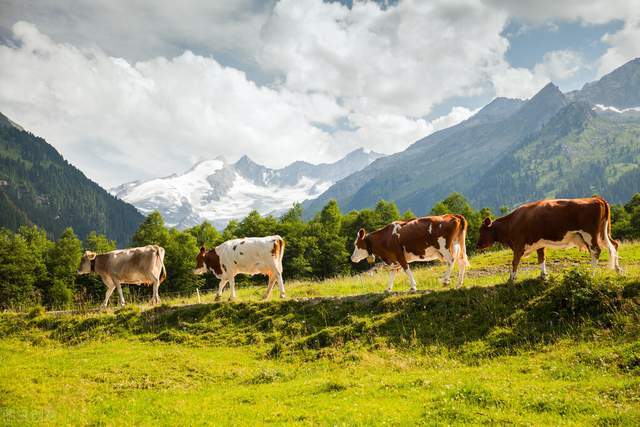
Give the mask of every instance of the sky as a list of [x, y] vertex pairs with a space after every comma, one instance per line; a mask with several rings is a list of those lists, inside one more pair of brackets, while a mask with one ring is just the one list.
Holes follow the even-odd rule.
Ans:
[[551, 80], [564, 91], [576, 90], [640, 55], [640, 8], [637, 0], [452, 0], [348, 1], [294, 0], [266, 1], [154, 0], [0, 0], [0, 112], [51, 144], [87, 176], [107, 188], [129, 181], [168, 175], [186, 170], [196, 161], [222, 156], [231, 162], [246, 154], [255, 161], [270, 167], [282, 167], [298, 159], [315, 163], [333, 161], [360, 147], [388, 154], [403, 150], [413, 142], [433, 132], [464, 120], [497, 96], [528, 99]]

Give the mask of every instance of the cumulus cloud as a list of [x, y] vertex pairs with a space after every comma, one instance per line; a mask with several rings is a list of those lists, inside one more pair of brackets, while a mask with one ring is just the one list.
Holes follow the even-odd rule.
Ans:
[[316, 91], [340, 98], [347, 108], [358, 113], [402, 115], [418, 118], [428, 114], [434, 105], [450, 97], [475, 95], [487, 90], [486, 76], [499, 66], [506, 66], [504, 56], [509, 42], [499, 34], [507, 19], [506, 14], [482, 6], [478, 1], [470, 0], [418, 2], [414, 1], [400, 2], [397, 6], [384, 8], [373, 2], [355, 2], [351, 8], [341, 4], [307, 0], [283, 0], [277, 3], [262, 31], [263, 45], [258, 57], [260, 66], [283, 74], [285, 86], [296, 91]]
[[507, 0], [481, 0], [484, 4], [490, 7], [506, 11], [510, 16], [522, 18], [534, 23], [544, 23], [549, 20], [558, 20], [579, 21], [590, 24], [602, 24], [618, 19], [624, 19], [637, 13], [638, 6], [636, 2], [632, 0], [564, 0], [560, 1], [554, 0], [521, 1]]
[[[434, 125], [424, 120], [389, 114], [363, 114], [345, 109], [334, 97], [320, 92], [294, 92], [285, 86], [265, 87], [250, 81], [242, 71], [221, 65], [213, 58], [196, 55], [188, 51], [174, 58], [161, 57], [134, 63], [107, 55], [99, 49], [83, 49], [67, 44], [56, 43], [29, 23], [18, 22], [13, 29], [17, 47], [0, 46], [0, 109], [13, 119], [36, 134], [44, 136], [72, 162], [101, 184], [109, 186], [133, 179], [166, 175], [186, 168], [195, 160], [223, 155], [231, 160], [247, 153], [257, 161], [277, 168], [298, 159], [314, 162], [335, 160], [349, 151], [362, 146], [389, 153], [401, 149], [434, 129]], [[466, 110], [455, 109], [452, 115], [436, 123], [452, 123], [466, 116]], [[349, 123], [347, 131], [328, 133], [324, 127], [338, 127], [341, 120]]]
[[334, 100], [318, 94], [293, 94], [288, 91], [257, 86], [238, 70], [222, 66], [213, 59], [186, 52], [172, 59], [158, 58], [131, 64], [123, 59], [111, 57], [97, 49], [86, 50], [54, 42], [28, 23], [20, 22], [13, 27], [19, 47], [0, 46], [0, 106], [11, 118], [37, 134], [45, 136], [73, 162], [99, 182], [108, 185], [139, 177], [142, 170], [146, 176], [165, 175], [186, 167], [198, 157], [214, 157], [222, 153], [232, 158], [248, 153], [259, 160], [278, 167], [297, 159], [326, 160], [332, 157], [331, 136], [309, 122], [311, 117], [316, 122], [331, 124], [344, 113]]
[[598, 73], [599, 77], [608, 73], [632, 59], [640, 57], [640, 9], [638, 9], [635, 16], [630, 17], [625, 23], [624, 27], [618, 32], [611, 34], [605, 34], [602, 41], [610, 46], [602, 57], [598, 60]]
[[123, 57], [130, 61], [142, 60], [158, 56], [170, 57], [179, 55], [187, 48], [193, 51], [210, 53], [231, 58], [236, 62], [251, 62], [253, 52], [258, 48], [260, 41], [260, 29], [270, 12], [273, 2], [269, 0], [235, 0], [231, 1], [181, 0], [178, 5], [174, 0], [156, 0], [149, 2], [122, 0], [0, 0], [0, 27], [9, 30], [17, 20], [32, 22], [39, 30], [57, 40], [79, 46], [98, 47], [111, 56]]

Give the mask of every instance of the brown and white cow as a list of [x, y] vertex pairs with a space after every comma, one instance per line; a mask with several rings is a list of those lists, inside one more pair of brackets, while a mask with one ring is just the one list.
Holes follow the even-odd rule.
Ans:
[[263, 274], [269, 276], [268, 285], [264, 300], [268, 299], [276, 282], [278, 281], [281, 299], [286, 297], [282, 274], [283, 270], [282, 261], [285, 243], [279, 235], [264, 237], [252, 237], [230, 240], [208, 251], [202, 246], [196, 260], [197, 264], [194, 274], [202, 274], [208, 271], [212, 272], [220, 281], [215, 301], [219, 301], [227, 281], [230, 285], [231, 293], [230, 300], [236, 299], [235, 284], [235, 275], [240, 274]]
[[[400, 267], [405, 271], [409, 278], [412, 292], [418, 288], [409, 266], [410, 262], [422, 262], [438, 259], [447, 263], [448, 267], [443, 280], [445, 285], [450, 284], [450, 278], [456, 259], [459, 266], [459, 276], [458, 287], [463, 285], [465, 270], [469, 264], [466, 253], [465, 243], [467, 227], [467, 222], [463, 215], [448, 214], [440, 216], [428, 216], [406, 221], [396, 221], [375, 232], [368, 233], [363, 229], [359, 229], [354, 245], [354, 251], [351, 257], [352, 262], [358, 262], [366, 258], [373, 263], [373, 258], [378, 257], [388, 265]], [[392, 268], [387, 291], [392, 291], [396, 270]]]
[[125, 305], [121, 284], [138, 284], [153, 285], [152, 303], [161, 303], [158, 291], [159, 285], [165, 280], [167, 275], [164, 263], [165, 250], [159, 245], [148, 245], [143, 247], [138, 247], [120, 250], [116, 250], [102, 254], [97, 254], [88, 250], [83, 254], [78, 274], [87, 274], [93, 272], [97, 273], [107, 287], [106, 296], [102, 306], [106, 307], [113, 290], [117, 288], [119, 296], [120, 305]]
[[480, 249], [488, 248], [496, 242], [502, 243], [513, 250], [512, 270], [510, 280], [515, 280], [520, 259], [536, 251], [541, 272], [541, 277], [546, 277], [545, 248], [562, 248], [575, 247], [588, 250], [592, 258], [592, 265], [596, 267], [601, 251], [601, 245], [605, 246], [609, 253], [609, 267], [621, 273], [617, 255], [618, 242], [612, 239], [610, 233], [611, 229], [610, 206], [605, 200], [599, 197], [590, 198], [541, 200], [522, 205], [509, 214], [493, 221], [486, 217], [480, 228], [480, 234], [477, 246]]

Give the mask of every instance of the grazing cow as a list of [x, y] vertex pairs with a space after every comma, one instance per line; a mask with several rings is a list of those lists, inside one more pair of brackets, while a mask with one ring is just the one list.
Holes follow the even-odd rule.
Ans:
[[542, 278], [547, 276], [545, 261], [545, 248], [562, 248], [575, 247], [588, 250], [592, 258], [592, 265], [596, 267], [601, 251], [601, 245], [605, 245], [610, 255], [609, 267], [621, 273], [617, 255], [618, 242], [612, 239], [610, 233], [611, 229], [610, 206], [605, 200], [598, 197], [575, 199], [555, 199], [532, 202], [519, 207], [509, 214], [493, 221], [486, 217], [480, 228], [480, 234], [477, 247], [483, 249], [491, 246], [496, 242], [502, 243], [513, 250], [512, 272], [509, 280], [515, 280], [520, 259], [536, 250]]
[[121, 284], [138, 284], [153, 285], [152, 303], [161, 303], [158, 291], [159, 285], [165, 280], [167, 275], [164, 263], [165, 249], [157, 245], [149, 245], [142, 247], [138, 247], [121, 250], [116, 250], [102, 254], [97, 254], [88, 250], [83, 254], [78, 274], [87, 274], [93, 272], [97, 273], [107, 287], [106, 297], [101, 307], [106, 307], [114, 288], [118, 290], [120, 305], [124, 306], [125, 302], [122, 291]]
[[466, 253], [465, 243], [467, 227], [467, 222], [463, 215], [446, 214], [441, 216], [429, 216], [406, 221], [396, 221], [375, 232], [368, 233], [363, 229], [359, 229], [354, 245], [354, 251], [351, 257], [352, 262], [358, 262], [366, 258], [371, 262], [376, 256], [389, 265], [397, 267], [391, 270], [387, 291], [392, 291], [396, 270], [401, 267], [408, 275], [413, 293], [418, 288], [408, 263], [428, 261], [438, 259], [446, 262], [448, 267], [443, 280], [445, 285], [449, 285], [451, 273], [456, 259], [459, 266], [459, 276], [458, 287], [462, 286], [466, 267], [469, 265]]
[[235, 275], [240, 274], [263, 274], [269, 276], [268, 285], [264, 300], [268, 299], [277, 280], [279, 285], [280, 297], [286, 298], [282, 275], [283, 269], [282, 264], [285, 242], [280, 236], [276, 236], [242, 238], [227, 241], [208, 251], [202, 246], [196, 260], [197, 264], [194, 274], [202, 274], [208, 271], [212, 272], [220, 281], [215, 300], [219, 301], [227, 281], [230, 285], [231, 293], [230, 300], [236, 299], [235, 284]]

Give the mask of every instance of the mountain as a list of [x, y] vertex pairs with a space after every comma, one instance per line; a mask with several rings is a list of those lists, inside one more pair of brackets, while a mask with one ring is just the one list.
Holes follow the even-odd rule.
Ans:
[[156, 210], [160, 211], [168, 225], [183, 229], [200, 223], [204, 220], [208, 220], [217, 227], [222, 228], [232, 219], [241, 219], [251, 211], [256, 210], [262, 214], [279, 214], [287, 210], [296, 202], [301, 202], [319, 195], [337, 181], [365, 167], [375, 160], [381, 158], [381, 154], [361, 149], [354, 151], [335, 163], [316, 165], [300, 161], [295, 162], [281, 169], [271, 169], [256, 163], [245, 155], [234, 164], [228, 164], [221, 158], [200, 162], [183, 174], [143, 181], [137, 181], [123, 184], [110, 190], [116, 196], [136, 206], [141, 212], [146, 213]]
[[310, 217], [331, 199], [336, 199], [344, 211], [374, 206], [380, 198], [395, 201], [401, 210], [410, 209], [419, 214], [426, 214], [435, 203], [454, 191], [463, 193], [477, 207], [513, 206], [526, 201], [543, 197], [582, 196], [599, 193], [615, 202], [626, 200], [640, 189], [640, 135], [637, 130], [640, 119], [640, 59], [634, 59], [595, 82], [586, 84], [582, 90], [564, 94], [551, 82], [527, 101], [497, 98], [469, 119], [449, 128], [434, 133], [414, 143], [405, 151], [379, 159], [364, 169], [337, 182], [321, 195], [304, 203], [306, 217]]
[[448, 129], [433, 134], [417, 142], [403, 152], [377, 160], [361, 171], [338, 182], [316, 199], [305, 203], [305, 213], [308, 217], [320, 209], [331, 199], [336, 199], [344, 210], [359, 209], [372, 206], [380, 199], [394, 200], [402, 210], [411, 209], [417, 213], [427, 212], [433, 204], [453, 191], [466, 192], [478, 178], [477, 171], [490, 169], [508, 149], [519, 142], [523, 137], [539, 130], [553, 115], [567, 104], [567, 100], [555, 85], [549, 84], [528, 101], [498, 99], [489, 104], [468, 120]]
[[614, 107], [618, 109], [623, 109], [636, 107], [640, 107], [640, 58], [637, 58], [616, 69], [595, 82], [588, 83], [579, 91], [570, 92], [568, 96], [571, 100], [582, 101], [595, 105]]
[[58, 237], [66, 227], [71, 227], [82, 239], [91, 231], [100, 232], [117, 241], [120, 246], [127, 245], [132, 235], [144, 218], [134, 207], [115, 198], [66, 161], [55, 149], [44, 140], [24, 130], [5, 116], [0, 113], [0, 226], [14, 230], [23, 225], [37, 225], [43, 228], [52, 236]]
[[566, 106], [540, 132], [525, 140], [502, 158], [495, 167], [485, 173], [470, 192], [472, 201], [479, 206], [497, 206], [501, 204], [512, 206], [523, 201], [523, 196], [529, 199], [588, 196], [597, 193], [612, 201], [624, 201], [640, 190], [640, 119], [632, 116], [614, 119], [601, 114], [589, 104], [579, 101]]

